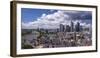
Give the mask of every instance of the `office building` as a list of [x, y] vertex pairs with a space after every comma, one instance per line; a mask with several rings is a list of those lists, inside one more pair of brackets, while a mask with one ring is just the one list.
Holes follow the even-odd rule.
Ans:
[[63, 24], [60, 24], [60, 32], [64, 32], [65, 28]]
[[71, 30], [70, 26], [68, 25], [64, 26], [66, 27], [65, 30], [65, 32], [70, 32]]
[[74, 30], [74, 24], [71, 20], [71, 32], [75, 31]]
[[75, 30], [76, 32], [80, 32], [80, 23], [78, 21], [75, 27]]

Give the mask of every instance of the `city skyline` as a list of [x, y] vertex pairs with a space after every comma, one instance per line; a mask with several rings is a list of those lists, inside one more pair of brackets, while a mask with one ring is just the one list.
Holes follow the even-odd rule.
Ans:
[[52, 9], [54, 10], [50, 9], [35, 9], [27, 8], [23, 8], [21, 9], [22, 15], [21, 13], [22, 25], [22, 29], [31, 29], [42, 28], [49, 29], [47, 28], [52, 29], [59, 28], [60, 23], [61, 24], [66, 25], [70, 25], [70, 22], [73, 21], [75, 25], [76, 24], [77, 24], [78, 21], [80, 24], [80, 25], [88, 27], [91, 27], [92, 23], [92, 12], [90, 11], [80, 11], [68, 10], [64, 11], [66, 10], [56, 10]]
[[84, 30], [82, 29], [89, 29], [90, 31], [90, 28], [86, 27], [88, 28], [84, 28], [83, 25], [82, 27], [78, 21], [77, 24], [74, 24], [71, 20], [71, 23], [70, 21], [71, 25], [65, 25], [61, 24], [60, 23], [59, 28], [55, 29], [50, 29], [38, 28], [34, 30], [37, 30], [42, 31], [40, 30], [48, 31], [52, 30], [52, 32], [80, 32]]
[[92, 44], [92, 39], [91, 41], [92, 35], [92, 12], [90, 11], [82, 11], [68, 10], [64, 10], [48, 9], [38, 9], [26, 8], [22, 8], [21, 11], [22, 12], [21, 15], [21, 24], [22, 22], [21, 29], [22, 43], [20, 44], [22, 44], [21, 48], [24, 49], [28, 49], [45, 48], [50, 48], [67, 47], [72, 47], [87, 46], [91, 46]]

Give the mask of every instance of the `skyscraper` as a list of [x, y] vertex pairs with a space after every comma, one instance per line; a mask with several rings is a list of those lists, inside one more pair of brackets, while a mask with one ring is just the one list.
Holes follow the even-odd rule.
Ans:
[[63, 24], [60, 24], [60, 32], [64, 32], [65, 29]]
[[80, 32], [80, 23], [78, 21], [75, 27], [76, 32]]
[[65, 31], [68, 32], [70, 32], [71, 29], [69, 25], [66, 25]]
[[75, 31], [74, 30], [74, 24], [71, 20], [71, 32]]

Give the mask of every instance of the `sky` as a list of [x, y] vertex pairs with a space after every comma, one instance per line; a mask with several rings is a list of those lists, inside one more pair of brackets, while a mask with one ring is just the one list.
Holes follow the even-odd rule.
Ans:
[[68, 25], [70, 25], [70, 22], [73, 21], [75, 25], [77, 22], [80, 22], [82, 26], [90, 27], [92, 23], [92, 12], [90, 11], [82, 11], [68, 10], [63, 10], [49, 9], [41, 9], [27, 8], [21, 8], [21, 17], [22, 29], [30, 29], [43, 28], [47, 28], [45, 29], [49, 28], [50, 29], [59, 28], [59, 24]]

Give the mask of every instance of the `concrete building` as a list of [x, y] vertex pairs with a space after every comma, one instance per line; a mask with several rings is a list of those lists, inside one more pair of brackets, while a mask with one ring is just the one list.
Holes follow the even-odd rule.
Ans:
[[65, 28], [63, 24], [60, 24], [60, 32], [64, 32]]
[[71, 31], [71, 27], [68, 25], [66, 25], [65, 28], [65, 32], [70, 32]]
[[74, 24], [71, 20], [71, 32], [75, 31], [74, 30]]
[[78, 21], [77, 24], [75, 26], [75, 30], [76, 32], [80, 32], [80, 23]]

